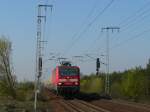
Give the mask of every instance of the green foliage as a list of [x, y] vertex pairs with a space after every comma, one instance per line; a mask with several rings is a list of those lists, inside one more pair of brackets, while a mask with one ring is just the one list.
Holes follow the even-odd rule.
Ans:
[[112, 82], [111, 89], [111, 95], [116, 98], [120, 98], [121, 96], [121, 88], [122, 88], [120, 84], [121, 83], [115, 82], [113, 84]]
[[146, 95], [150, 96], [150, 60], [149, 58], [148, 64], [147, 64], [145, 72], [146, 78], [147, 79], [145, 83], [146, 83]]
[[8, 88], [5, 81], [4, 80], [0, 80], [0, 91], [1, 89], [0, 94], [2, 96], [6, 95], [7, 97], [8, 93], [9, 95]]
[[102, 92], [103, 88], [103, 82], [102, 78], [94, 75], [90, 75], [92, 76], [87, 76], [81, 79], [81, 91], [88, 93], [98, 93]]
[[123, 81], [122, 82], [122, 89], [121, 87], [122, 91], [122, 94], [128, 98], [135, 100], [135, 101], [138, 100], [139, 97], [143, 94], [145, 87], [145, 83], [144, 83], [146, 79], [145, 78], [144, 74], [141, 73], [138, 67], [137, 69], [129, 71], [124, 77]]
[[32, 90], [34, 89], [34, 83], [29, 81], [26, 81], [18, 83], [18, 87], [17, 85], [18, 89], [20, 89], [25, 91]]
[[16, 92], [17, 94], [17, 100], [25, 101], [26, 100], [31, 100], [32, 98], [33, 93], [34, 89], [34, 83], [33, 82], [25, 81], [26, 82], [21, 82], [17, 84]]
[[11, 58], [11, 42], [3, 36], [4, 37], [0, 38], [0, 89], [2, 89], [1, 94], [4, 94], [12, 96], [14, 98], [16, 97], [15, 88], [15, 79], [12, 73], [11, 66], [11, 64], [10, 64], [12, 60], [11, 60], [10, 56]]
[[[110, 93], [112, 96], [112, 97], [124, 99], [128, 99], [133, 101], [137, 101], [148, 100], [149, 97], [150, 99], [150, 59], [146, 67], [147, 68], [144, 68], [138, 67], [121, 72], [114, 72], [109, 75], [110, 77]], [[81, 91], [91, 93], [91, 92], [102, 93], [104, 92], [105, 80], [105, 75], [103, 72], [103, 75], [99, 76], [97, 76], [93, 74], [89, 76], [86, 76], [82, 77], [81, 82]]]

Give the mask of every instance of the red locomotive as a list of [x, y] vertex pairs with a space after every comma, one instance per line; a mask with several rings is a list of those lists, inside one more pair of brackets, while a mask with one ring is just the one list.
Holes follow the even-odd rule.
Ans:
[[79, 67], [75, 66], [70, 66], [72, 65], [68, 62], [62, 62], [61, 65], [56, 67], [52, 72], [51, 83], [53, 88], [58, 94], [69, 93], [78, 93], [80, 89], [80, 71]]

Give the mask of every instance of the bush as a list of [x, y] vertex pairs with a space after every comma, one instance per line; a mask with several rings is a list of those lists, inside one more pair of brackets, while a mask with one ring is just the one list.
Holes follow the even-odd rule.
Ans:
[[87, 93], [99, 93], [103, 91], [103, 88], [104, 84], [102, 78], [101, 78], [97, 76], [92, 75], [92, 76], [87, 77], [87, 75], [85, 78], [81, 79], [81, 91]]
[[17, 93], [17, 100], [23, 101], [27, 100], [31, 100], [32, 98], [32, 96], [34, 92], [34, 83], [32, 82], [27, 81], [23, 82], [19, 83], [18, 82], [16, 91]]

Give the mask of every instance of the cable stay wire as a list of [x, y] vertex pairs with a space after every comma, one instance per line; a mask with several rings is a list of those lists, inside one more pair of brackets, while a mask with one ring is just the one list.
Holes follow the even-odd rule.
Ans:
[[114, 1], [115, 0], [111, 0], [103, 9], [103, 10], [99, 12], [97, 16], [95, 16], [95, 18], [88, 24], [87, 25], [84, 30], [80, 32], [80, 33], [77, 37], [75, 36], [76, 37], [75, 40], [72, 41], [69, 47], [67, 47], [67, 48], [64, 52], [64, 54], [70, 53], [69, 52], [72, 48], [77, 42], [78, 40], [79, 42], [79, 40], [88, 30], [99, 17], [111, 6]]

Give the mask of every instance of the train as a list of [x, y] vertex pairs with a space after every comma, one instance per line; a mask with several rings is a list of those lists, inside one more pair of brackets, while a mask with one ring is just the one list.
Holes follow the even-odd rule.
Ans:
[[51, 77], [51, 84], [53, 91], [54, 89], [56, 93], [59, 94], [75, 94], [79, 93], [80, 89], [80, 70], [78, 66], [73, 66], [69, 63], [71, 62], [65, 62], [67, 61], [63, 62], [62, 61], [61, 65], [55, 67], [57, 68], [53, 69]]

